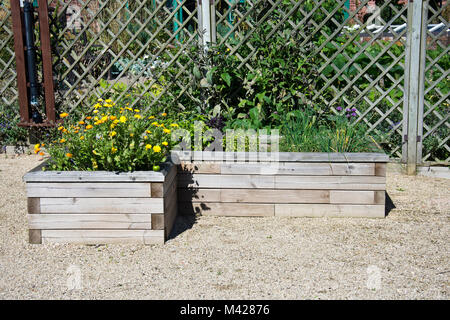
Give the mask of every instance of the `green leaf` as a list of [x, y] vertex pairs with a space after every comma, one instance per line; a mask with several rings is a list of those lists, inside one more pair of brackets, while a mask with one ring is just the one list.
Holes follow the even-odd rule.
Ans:
[[229, 88], [231, 85], [231, 78], [230, 74], [225, 72], [226, 73], [222, 73], [221, 76], [221, 77], [227, 84]]

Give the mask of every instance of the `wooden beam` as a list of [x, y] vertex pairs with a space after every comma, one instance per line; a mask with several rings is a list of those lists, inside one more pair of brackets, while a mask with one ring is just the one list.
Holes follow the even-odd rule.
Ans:
[[26, 69], [24, 48], [23, 37], [24, 37], [23, 30], [21, 14], [20, 1], [16, 0], [10, 0], [12, 22], [14, 38], [14, 47], [16, 64], [17, 82], [19, 96], [20, 114], [20, 123], [27, 123], [30, 121], [29, 102], [26, 74]]

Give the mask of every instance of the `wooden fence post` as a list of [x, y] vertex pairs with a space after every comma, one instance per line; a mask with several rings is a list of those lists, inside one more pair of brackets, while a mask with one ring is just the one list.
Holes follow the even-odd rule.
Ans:
[[412, 175], [416, 174], [417, 165], [421, 160], [423, 120], [425, 69], [426, 41], [427, 23], [427, 6], [428, 0], [410, 0], [408, 11], [408, 27], [406, 48], [405, 69], [405, 81], [404, 104], [403, 119], [404, 117], [403, 134], [403, 144], [402, 155], [403, 161], [407, 163], [407, 174]]
[[216, 42], [216, 30], [215, 11], [215, 7], [214, 0], [198, 0], [198, 18], [200, 29], [199, 27], [201, 33], [202, 45], [206, 47], [210, 44]]

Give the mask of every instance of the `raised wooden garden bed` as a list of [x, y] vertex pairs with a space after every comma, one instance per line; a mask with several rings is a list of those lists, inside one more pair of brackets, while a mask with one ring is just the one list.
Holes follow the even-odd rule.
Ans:
[[385, 215], [386, 164], [389, 160], [388, 155], [379, 153], [280, 153], [276, 162], [263, 161], [267, 154], [251, 153], [187, 153], [178, 153], [180, 163], [178, 171], [178, 193], [180, 213], [225, 216], [279, 216], [302, 217], [362, 217], [381, 218]]
[[42, 171], [43, 164], [24, 175], [24, 180], [26, 184], [28, 201], [29, 237], [30, 243], [60, 242], [65, 243], [94, 244], [125, 243], [141, 243], [145, 244], [164, 243], [170, 233], [177, 211], [176, 172], [176, 166], [167, 163], [160, 172], [145, 171], [128, 173], [72, 171], [63, 172], [53, 171]]

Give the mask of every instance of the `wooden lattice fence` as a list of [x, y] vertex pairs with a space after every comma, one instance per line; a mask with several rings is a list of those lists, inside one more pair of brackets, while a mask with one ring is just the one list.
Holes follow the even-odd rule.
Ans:
[[[321, 64], [312, 98], [334, 111], [337, 107], [356, 108], [357, 122], [367, 123], [370, 132], [382, 133], [385, 138], [384, 147], [391, 157], [414, 163], [431, 162], [450, 163], [449, 82], [449, 1], [355, 1], [356, 8], [348, 6], [349, 1], [341, 0], [206, 0], [140, 0], [130, 1], [108, 0], [50, 0], [51, 39], [58, 111], [75, 111], [91, 107], [93, 101], [114, 89], [122, 97], [134, 91], [141, 97], [133, 102], [147, 107], [158, 105], [162, 99], [170, 99], [182, 110], [184, 101], [202, 102], [191, 92], [189, 80], [197, 60], [188, 54], [190, 48], [201, 43], [213, 42], [228, 47], [227, 53], [236, 56], [240, 61], [240, 68], [251, 68], [250, 60], [254, 57], [256, 49], [249, 40], [259, 25], [269, 25], [272, 34], [290, 31], [300, 37], [305, 47], [314, 41], [315, 57]], [[17, 103], [16, 77], [9, 1], [1, 1], [0, 6], [0, 103], [13, 106]]]

